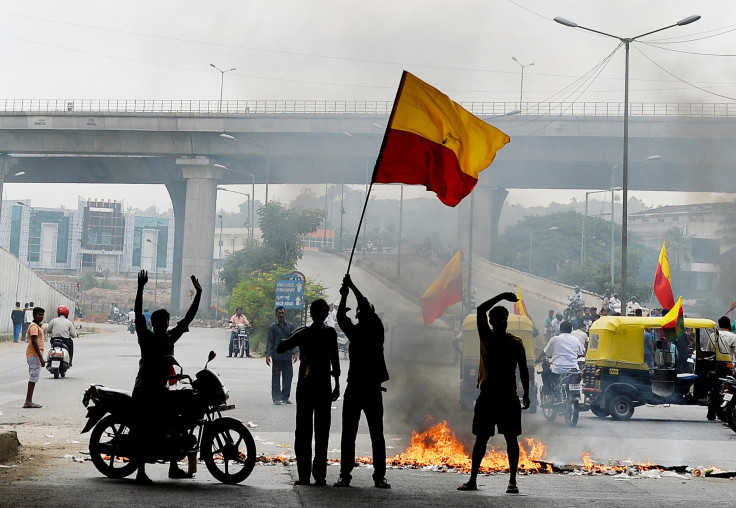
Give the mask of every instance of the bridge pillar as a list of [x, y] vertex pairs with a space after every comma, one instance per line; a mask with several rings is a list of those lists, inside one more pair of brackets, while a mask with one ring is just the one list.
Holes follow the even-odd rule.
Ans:
[[495, 244], [498, 233], [498, 227], [501, 210], [508, 193], [507, 189], [477, 186], [473, 191], [474, 196], [472, 200], [468, 198], [464, 199], [460, 207], [458, 218], [459, 243], [465, 252], [469, 251], [470, 216], [471, 200], [473, 204], [473, 253], [486, 259], [492, 261], [495, 253]]
[[174, 210], [175, 224], [174, 253], [171, 306], [172, 311], [185, 310], [191, 302], [190, 291], [193, 291], [189, 275], [197, 276], [203, 289], [200, 309], [210, 309], [211, 302], [216, 206], [216, 186], [224, 170], [210, 166], [209, 158], [201, 157], [177, 159], [177, 163], [181, 168], [184, 181], [167, 184]]

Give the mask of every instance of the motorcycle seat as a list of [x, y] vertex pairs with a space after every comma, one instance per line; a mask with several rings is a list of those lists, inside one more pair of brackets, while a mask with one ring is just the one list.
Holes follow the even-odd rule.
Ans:
[[103, 395], [113, 398], [117, 397], [124, 398], [132, 398], [132, 392], [130, 391], [117, 389], [107, 388], [103, 386], [98, 386], [98, 392]]

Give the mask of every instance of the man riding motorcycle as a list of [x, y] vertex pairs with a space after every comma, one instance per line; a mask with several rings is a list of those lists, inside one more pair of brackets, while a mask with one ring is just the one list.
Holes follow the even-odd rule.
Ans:
[[73, 323], [68, 319], [69, 313], [68, 306], [62, 305], [57, 308], [57, 317], [51, 320], [48, 325], [46, 332], [50, 338], [51, 342], [52, 340], [59, 337], [69, 352], [69, 366], [72, 366], [74, 347], [73, 337], [74, 338], [78, 337]]
[[543, 393], [550, 395], [553, 393], [552, 387], [556, 385], [561, 375], [572, 369], [578, 369], [577, 359], [585, 355], [579, 339], [571, 334], [572, 330], [572, 324], [568, 321], [563, 321], [560, 325], [560, 334], [552, 337], [538, 357], [536, 362], [540, 362], [545, 357], [551, 357], [551, 364], [549, 370], [545, 369], [542, 373], [543, 387]]
[[[231, 332], [228, 357], [233, 357], [233, 351], [234, 341], [238, 335], [238, 325], [241, 324], [249, 327], [250, 324], [246, 316], [242, 313], [243, 309], [242, 307], [237, 307], [235, 315], [230, 318]], [[247, 358], [254, 358], [250, 354], [248, 340], [245, 343], [245, 352]]]

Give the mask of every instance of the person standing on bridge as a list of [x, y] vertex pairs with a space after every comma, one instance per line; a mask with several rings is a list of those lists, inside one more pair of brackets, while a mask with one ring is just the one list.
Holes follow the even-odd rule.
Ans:
[[[362, 294], [353, 283], [349, 274], [345, 274], [340, 290], [341, 298], [338, 309], [337, 318], [340, 327], [350, 341], [350, 364], [344, 396], [342, 419], [341, 458], [340, 478], [333, 486], [338, 487], [350, 487], [351, 473], [355, 465], [355, 444], [360, 418], [361, 411], [365, 413], [371, 439], [374, 471], [373, 476], [375, 488], [387, 489], [391, 487], [385, 478], [386, 464], [386, 451], [383, 430], [383, 405], [382, 392], [386, 390], [381, 386], [389, 377], [384, 357], [384, 327], [372, 304]], [[356, 324], [347, 316], [347, 297], [351, 289], [357, 299]]]
[[[509, 311], [505, 307], [494, 306], [503, 299], [512, 302], [519, 301], [514, 293], [508, 292], [497, 295], [477, 307], [477, 324], [480, 346], [480, 358], [477, 387], [481, 390], [475, 404], [472, 431], [476, 438], [472, 453], [471, 478], [457, 489], [463, 491], [473, 491], [478, 489], [476, 481], [488, 441], [498, 427], [499, 433], [503, 434], [506, 442], [510, 476], [506, 493], [519, 494], [516, 478], [520, 450], [517, 439], [521, 432], [521, 409], [528, 409], [531, 404], [529, 394], [529, 374], [526, 362], [526, 354], [521, 339], [507, 333]], [[518, 367], [523, 390], [523, 408], [520, 404], [517, 392], [516, 371]]]

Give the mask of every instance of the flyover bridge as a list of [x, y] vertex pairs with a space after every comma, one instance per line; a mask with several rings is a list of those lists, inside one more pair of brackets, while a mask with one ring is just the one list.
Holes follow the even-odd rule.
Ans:
[[[211, 278], [217, 184], [360, 183], [368, 182], [393, 103], [389, 102], [321, 101], [0, 100], [0, 151], [3, 155], [2, 173], [25, 171], [13, 181], [29, 183], [133, 183], [166, 185], [173, 204], [176, 223], [172, 307], [177, 310], [187, 299], [187, 273], [201, 274], [207, 300]], [[623, 103], [523, 103], [519, 114], [519, 103], [476, 102], [463, 104], [470, 111], [508, 133], [512, 141], [498, 155], [491, 170], [481, 173], [478, 194], [476, 239], [490, 245], [507, 188], [570, 189], [604, 189], [621, 184], [622, 123]], [[732, 104], [681, 104], [631, 103], [629, 127], [629, 190], [736, 192], [736, 179], [729, 178], [736, 153], [736, 107]], [[634, 163], [656, 153], [661, 159], [638, 165]], [[237, 141], [219, 136], [224, 132], [236, 137]]]

